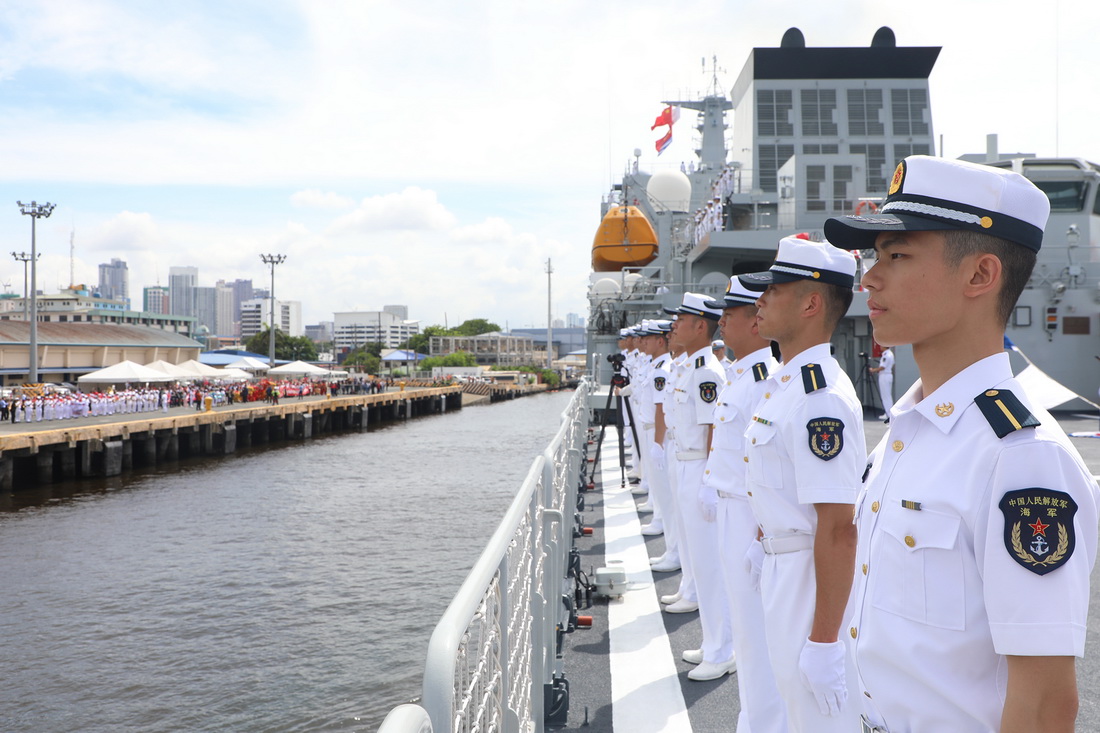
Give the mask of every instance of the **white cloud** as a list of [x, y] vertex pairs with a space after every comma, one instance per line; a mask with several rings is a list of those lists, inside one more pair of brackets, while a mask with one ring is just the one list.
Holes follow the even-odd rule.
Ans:
[[318, 189], [306, 189], [292, 194], [290, 198], [292, 205], [296, 207], [326, 209], [341, 209], [350, 208], [356, 204], [353, 199], [338, 194], [334, 192], [323, 192]]
[[443, 230], [455, 225], [455, 217], [438, 200], [435, 192], [411, 186], [398, 193], [365, 198], [355, 211], [341, 217], [332, 224], [327, 232], [335, 236], [353, 233], [362, 233], [392, 230]]

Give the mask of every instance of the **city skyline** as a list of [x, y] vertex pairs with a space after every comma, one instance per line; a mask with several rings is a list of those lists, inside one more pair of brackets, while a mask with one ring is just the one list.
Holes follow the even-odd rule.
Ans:
[[[1100, 158], [1100, 144], [1089, 123], [1100, 110], [1087, 53], [1100, 8], [1083, 0], [1061, 0], [1052, 7], [1007, 0], [992, 14], [985, 6], [930, 0], [917, 15], [905, 6], [842, 0], [826, 5], [785, 0], [745, 5], [696, 0], [668, 6], [641, 0], [625, 14], [617, 7], [576, 3], [502, 8], [482, 1], [407, 6], [341, 0], [225, 3], [197, 0], [181, 8], [123, 0], [80, 2], [13, 0], [0, 16], [6, 51], [0, 63], [0, 202], [0, 234], [15, 252], [29, 248], [29, 226], [13, 202], [33, 200], [58, 204], [51, 217], [38, 222], [39, 288], [50, 293], [76, 282], [96, 283], [98, 264], [116, 258], [128, 261], [132, 301], [142, 286], [167, 285], [169, 268], [183, 261], [227, 280], [268, 281], [263, 252], [287, 255], [276, 274], [276, 297], [301, 301], [306, 324], [390, 302], [407, 303], [423, 323], [457, 323], [475, 317], [533, 327], [547, 324], [545, 261], [553, 261], [552, 312], [586, 314], [591, 241], [599, 223], [600, 201], [636, 157], [642, 171], [676, 169], [695, 160], [694, 115], [682, 114], [668, 148], [658, 157], [652, 123], [666, 99], [695, 98], [712, 87], [711, 61], [718, 57], [717, 87], [728, 96], [752, 47], [777, 47], [787, 27], [798, 26], [810, 46], [867, 46], [880, 25], [893, 27], [899, 45], [943, 47], [929, 82], [935, 141], [948, 158], [984, 150], [986, 133], [999, 133], [1001, 151]], [[0, 283], [19, 293], [22, 264], [0, 261]], [[1021, 52], [1007, 39], [1027, 39]]]

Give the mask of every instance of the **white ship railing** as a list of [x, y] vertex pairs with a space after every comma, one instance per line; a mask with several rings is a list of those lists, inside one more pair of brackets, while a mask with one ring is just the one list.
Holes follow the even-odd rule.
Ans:
[[420, 704], [399, 705], [386, 717], [378, 733], [533, 733], [544, 730], [544, 696], [563, 675], [563, 663], [557, 651], [558, 628], [568, 625], [569, 613], [561, 598], [570, 586], [567, 574], [587, 424], [590, 383], [584, 379], [563, 414], [560, 429], [543, 454], [537, 457], [505, 516], [436, 627], [429, 644]]

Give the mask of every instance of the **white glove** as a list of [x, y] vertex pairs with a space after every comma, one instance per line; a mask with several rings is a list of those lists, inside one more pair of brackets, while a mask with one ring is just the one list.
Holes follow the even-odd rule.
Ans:
[[717, 511], [717, 503], [718, 497], [717, 490], [704, 484], [700, 486], [698, 494], [698, 503], [703, 519], [708, 523], [716, 521]]
[[633, 385], [629, 384], [620, 388], [616, 388], [616, 392], [620, 395], [625, 397], [631, 395], [633, 390]]
[[745, 570], [750, 576], [750, 580], [753, 590], [759, 593], [761, 589], [761, 577], [762, 569], [765, 553], [762, 544], [759, 540], [754, 540], [750, 545], [744, 557]]
[[800, 677], [803, 683], [813, 694], [817, 701], [822, 715], [837, 716], [845, 705], [848, 695], [846, 684], [845, 667], [846, 648], [844, 642], [839, 640], [832, 643], [819, 643], [807, 640], [800, 655], [799, 662]]
[[662, 445], [658, 443], [653, 443], [652, 446], [651, 459], [654, 466], [657, 470], [664, 471], [666, 470], [666, 458], [664, 449]]

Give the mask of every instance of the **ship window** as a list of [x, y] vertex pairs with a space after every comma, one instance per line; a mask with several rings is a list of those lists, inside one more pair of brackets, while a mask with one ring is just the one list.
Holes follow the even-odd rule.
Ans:
[[836, 90], [830, 89], [802, 89], [801, 96], [802, 131], [803, 136], [830, 136], [834, 137], [838, 134], [837, 127], [834, 120], [836, 107]]
[[1087, 190], [1086, 182], [1080, 181], [1033, 181], [1047, 196], [1050, 201], [1052, 211], [1082, 211], [1084, 208]]
[[849, 129], [849, 135], [885, 135], [884, 125], [881, 120], [881, 111], [883, 107], [883, 91], [879, 89], [849, 89], [847, 94]]
[[758, 149], [759, 160], [757, 184], [761, 190], [768, 192], [777, 192], [777, 171], [794, 153], [794, 145], [760, 145]]
[[833, 167], [833, 212], [846, 212], [853, 209], [853, 202], [848, 198], [849, 194], [849, 185], [853, 179], [853, 168], [849, 165], [839, 165]]
[[929, 135], [929, 127], [924, 117], [928, 107], [927, 92], [923, 89], [891, 89], [891, 108], [893, 120], [893, 135]]
[[911, 155], [930, 155], [930, 146], [927, 144], [895, 144], [893, 148], [895, 160], [900, 161]]
[[762, 89], [757, 91], [757, 113], [758, 135], [763, 136], [794, 136], [794, 127], [790, 121], [790, 113], [793, 107], [793, 95], [791, 90], [768, 90]]
[[807, 211], [825, 211], [825, 201], [822, 200], [821, 189], [826, 177], [826, 168], [822, 165], [812, 165], [806, 167], [806, 196], [807, 202], [806, 207]]
[[853, 144], [848, 147], [852, 154], [862, 154], [866, 156], [866, 190], [869, 193], [886, 191], [886, 173], [884, 169], [886, 162], [885, 144], [861, 145]]

